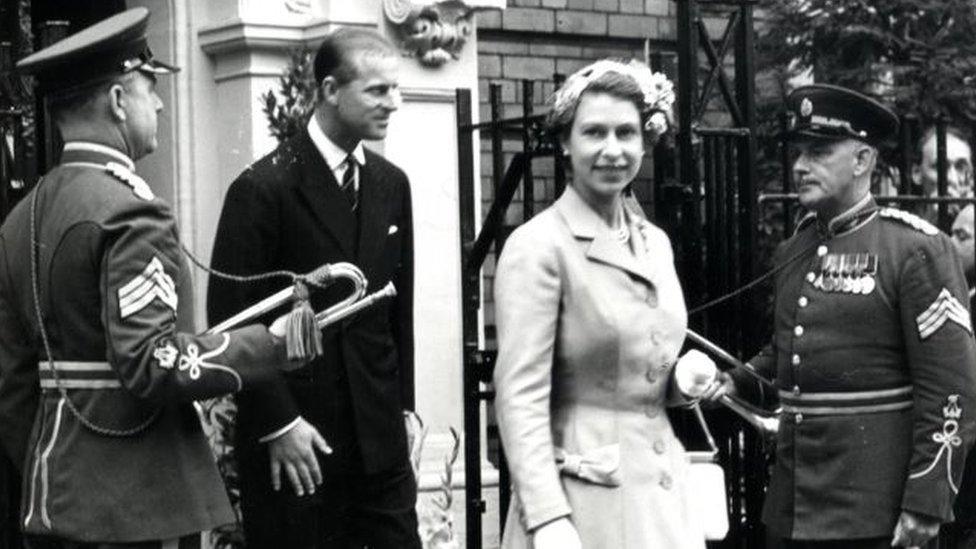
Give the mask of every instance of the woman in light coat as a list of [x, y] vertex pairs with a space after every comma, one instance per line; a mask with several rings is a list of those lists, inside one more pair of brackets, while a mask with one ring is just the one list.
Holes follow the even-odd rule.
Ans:
[[599, 61], [572, 75], [554, 96], [549, 126], [558, 134], [571, 167], [572, 182], [553, 205], [517, 229], [507, 241], [497, 267], [495, 291], [499, 352], [494, 376], [498, 422], [513, 481], [513, 499], [504, 532], [502, 548], [703, 549], [705, 536], [688, 503], [687, 465], [683, 446], [674, 435], [664, 407], [686, 401], [673, 385], [673, 369], [685, 337], [686, 307], [674, 268], [670, 241], [664, 232], [646, 220], [633, 200], [622, 193], [638, 172], [646, 144], [666, 129], [666, 116], [673, 101], [670, 82], [636, 62]]

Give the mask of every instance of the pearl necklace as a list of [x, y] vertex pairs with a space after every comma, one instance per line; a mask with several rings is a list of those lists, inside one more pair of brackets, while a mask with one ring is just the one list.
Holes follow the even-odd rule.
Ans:
[[613, 231], [613, 235], [616, 240], [621, 243], [628, 243], [630, 236], [630, 232], [628, 226], [625, 224]]

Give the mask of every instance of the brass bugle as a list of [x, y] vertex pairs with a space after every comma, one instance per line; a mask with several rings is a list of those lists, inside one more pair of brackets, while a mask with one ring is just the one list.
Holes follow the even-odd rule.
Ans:
[[393, 298], [397, 295], [396, 288], [392, 282], [388, 282], [386, 286], [375, 292], [350, 303], [342, 302], [333, 306], [322, 312], [316, 314], [316, 321], [319, 328], [324, 328], [357, 313], [378, 303], [385, 299]]
[[[320, 287], [330, 285], [341, 279], [351, 280], [354, 290], [344, 299], [328, 310], [338, 309], [350, 306], [360, 300], [366, 294], [367, 281], [360, 269], [351, 263], [343, 262], [323, 264], [307, 275], [311, 285]], [[290, 285], [214, 326], [208, 329], [205, 333], [210, 334], [221, 333], [249, 322], [290, 301], [294, 293], [294, 286]]]
[[731, 396], [727, 394], [723, 394], [719, 399], [720, 403], [738, 415], [761, 432], [765, 436], [775, 436], [778, 432], [780, 421], [778, 415], [778, 411], [771, 413], [750, 404], [741, 399]]
[[[780, 422], [779, 416], [780, 409], [770, 412], [753, 405], [739, 398], [724, 393], [717, 399], [720, 403], [738, 415], [761, 432], [765, 436], [775, 436], [778, 431]], [[686, 329], [686, 333], [689, 340], [737, 369], [746, 372], [761, 383], [774, 389], [772, 382], [762, 376], [750, 365], [740, 360], [717, 345], [690, 329]]]

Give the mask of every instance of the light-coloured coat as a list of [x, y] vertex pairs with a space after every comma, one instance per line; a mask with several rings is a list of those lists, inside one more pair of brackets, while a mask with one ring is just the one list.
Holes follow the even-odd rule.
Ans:
[[497, 268], [495, 294], [500, 353], [494, 375], [499, 426], [515, 489], [502, 543], [505, 549], [532, 547], [530, 531], [554, 519], [569, 515], [579, 531], [584, 548], [704, 548], [704, 537], [688, 505], [686, 476], [688, 469], [683, 446], [674, 435], [664, 408], [675, 401], [672, 373], [686, 330], [686, 311], [668, 237], [632, 207], [624, 208], [630, 242], [621, 242], [570, 186], [555, 204], [516, 230], [506, 243]]

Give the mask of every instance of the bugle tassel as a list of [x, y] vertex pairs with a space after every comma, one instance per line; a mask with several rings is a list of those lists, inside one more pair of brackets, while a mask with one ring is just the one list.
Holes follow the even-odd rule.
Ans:
[[316, 324], [315, 313], [309, 301], [309, 291], [306, 282], [299, 276], [294, 282], [293, 301], [293, 307], [287, 319], [285, 341], [288, 360], [295, 362], [308, 362], [323, 354], [322, 335]]

